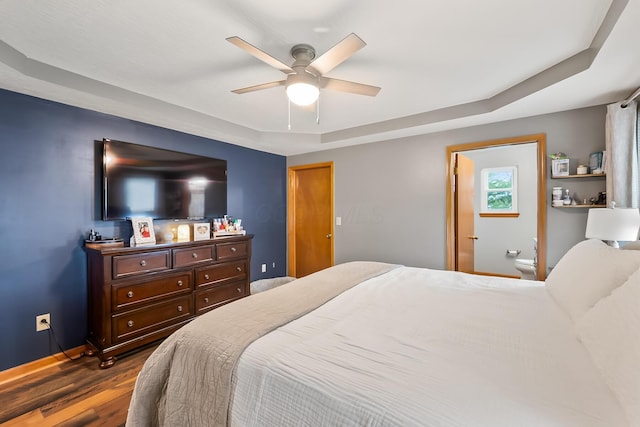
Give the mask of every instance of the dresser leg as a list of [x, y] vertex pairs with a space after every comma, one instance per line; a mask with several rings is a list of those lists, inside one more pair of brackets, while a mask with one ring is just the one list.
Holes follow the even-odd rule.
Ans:
[[107, 369], [111, 367], [115, 364], [116, 360], [117, 359], [113, 356], [112, 356], [105, 359], [101, 359], [99, 366], [102, 369]]

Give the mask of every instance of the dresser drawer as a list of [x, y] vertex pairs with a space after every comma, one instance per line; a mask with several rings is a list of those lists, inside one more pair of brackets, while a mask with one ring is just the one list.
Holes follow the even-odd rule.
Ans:
[[247, 275], [247, 265], [246, 261], [237, 261], [213, 265], [206, 267], [202, 267], [196, 270], [195, 279], [196, 288], [201, 287], [225, 283], [226, 282], [246, 279]]
[[193, 299], [191, 295], [188, 295], [163, 302], [147, 306], [143, 308], [112, 316], [112, 335], [114, 341], [123, 340], [153, 332], [188, 319], [193, 316]]
[[170, 268], [170, 263], [169, 250], [164, 251], [156, 251], [138, 254], [114, 256], [112, 264], [112, 274], [114, 279], [126, 277], [131, 275], [142, 274], [157, 271], [165, 270]]
[[241, 257], [246, 257], [248, 254], [248, 246], [247, 242], [231, 242], [229, 243], [221, 243], [217, 244], [217, 260], [224, 260], [236, 258]]
[[210, 262], [215, 260], [215, 247], [212, 245], [198, 247], [179, 249], [173, 249], [173, 264], [174, 268], [191, 266], [205, 262]]
[[209, 310], [223, 304], [240, 298], [245, 296], [245, 282], [240, 281], [217, 286], [206, 290], [198, 291], [196, 295], [196, 314]]
[[162, 277], [142, 282], [129, 283], [116, 285], [112, 286], [112, 309], [117, 310], [128, 308], [137, 304], [152, 302], [159, 299], [192, 292], [192, 276], [191, 272], [183, 272], [178, 274], [164, 275]]

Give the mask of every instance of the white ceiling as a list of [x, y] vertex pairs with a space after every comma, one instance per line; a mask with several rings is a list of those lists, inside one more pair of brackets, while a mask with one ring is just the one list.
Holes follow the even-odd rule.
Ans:
[[[0, 87], [22, 93], [282, 155], [290, 155], [608, 103], [624, 99], [640, 85], [640, 0], [327, 0], [311, 2], [291, 0], [200, 0], [176, 1], [137, 0], [0, 0]], [[293, 44], [309, 43], [321, 54], [353, 31], [368, 45], [331, 71], [326, 76], [382, 87], [376, 98], [323, 90], [320, 96], [320, 124], [313, 110], [291, 106], [291, 130], [287, 130], [288, 105], [283, 86], [240, 95], [230, 90], [282, 79], [283, 74], [227, 42], [225, 38], [236, 35], [290, 65], [289, 50]]]

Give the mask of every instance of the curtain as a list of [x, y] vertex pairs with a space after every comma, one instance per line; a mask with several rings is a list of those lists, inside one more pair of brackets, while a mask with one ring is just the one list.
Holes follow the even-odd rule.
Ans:
[[606, 158], [605, 171], [607, 175], [606, 182], [607, 202], [615, 201], [617, 207], [640, 208], [640, 148], [638, 138], [640, 131], [640, 121], [638, 115], [638, 103], [632, 100], [626, 107], [622, 107], [622, 102], [607, 105], [606, 126]]

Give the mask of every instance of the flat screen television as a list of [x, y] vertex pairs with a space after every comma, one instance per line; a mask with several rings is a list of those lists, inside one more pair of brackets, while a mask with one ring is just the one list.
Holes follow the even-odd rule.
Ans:
[[103, 143], [102, 184], [103, 189], [102, 220], [124, 220], [138, 216], [150, 217], [154, 219], [197, 219], [223, 217], [227, 212], [227, 161], [220, 159], [184, 153], [124, 142], [105, 139]]

